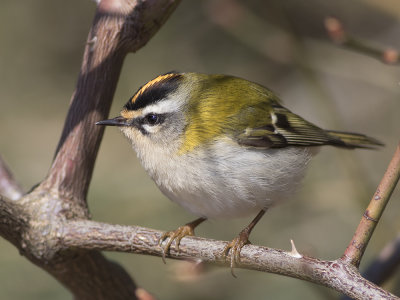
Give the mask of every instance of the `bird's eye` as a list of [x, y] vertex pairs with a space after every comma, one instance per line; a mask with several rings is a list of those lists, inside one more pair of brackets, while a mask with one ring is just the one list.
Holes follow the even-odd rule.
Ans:
[[160, 121], [159, 115], [152, 113], [151, 113], [145, 116], [145, 122], [150, 125], [155, 125], [159, 123]]

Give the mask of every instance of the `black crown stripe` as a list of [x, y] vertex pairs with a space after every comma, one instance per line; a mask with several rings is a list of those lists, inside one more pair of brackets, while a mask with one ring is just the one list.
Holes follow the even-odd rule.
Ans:
[[137, 110], [145, 107], [151, 104], [153, 104], [167, 97], [169, 94], [177, 89], [179, 85], [179, 81], [184, 77], [178, 73], [165, 73], [167, 74], [161, 75], [142, 86], [138, 90], [129, 100], [125, 105], [124, 108], [128, 110]]

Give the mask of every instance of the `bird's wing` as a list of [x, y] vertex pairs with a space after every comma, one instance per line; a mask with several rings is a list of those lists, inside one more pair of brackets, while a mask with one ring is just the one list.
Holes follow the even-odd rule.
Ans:
[[266, 116], [264, 124], [260, 123], [253, 127], [248, 127], [243, 131], [236, 135], [237, 142], [242, 145], [259, 148], [280, 148], [290, 146], [315, 146], [327, 144], [346, 147], [346, 144], [341, 139], [331, 135], [326, 131], [296, 115], [277, 103], [273, 103], [273, 107], [269, 112], [271, 116]]

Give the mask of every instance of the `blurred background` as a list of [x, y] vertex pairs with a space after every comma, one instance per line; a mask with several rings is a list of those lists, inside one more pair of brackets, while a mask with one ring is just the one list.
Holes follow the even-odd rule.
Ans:
[[[160, 74], [173, 70], [231, 74], [265, 85], [277, 93], [288, 108], [324, 128], [365, 133], [382, 141], [386, 146], [378, 151], [359, 150], [349, 151], [325, 147], [311, 164], [301, 190], [286, 202], [269, 211], [254, 230], [251, 239], [252, 243], [290, 250], [290, 239], [294, 239], [299, 252], [323, 259], [334, 259], [340, 257], [351, 238], [368, 202], [381, 178], [399, 140], [400, 124], [400, 67], [386, 65], [373, 58], [338, 47], [327, 38], [323, 25], [324, 17], [335, 16], [341, 20], [348, 32], [379, 47], [400, 49], [400, 3], [394, 0], [298, 1], [294, 0], [244, 1], [223, 0], [217, 1], [183, 1], [165, 25], [145, 47], [126, 58], [110, 115], [115, 116], [128, 99], [141, 85]], [[0, 4], [0, 152], [26, 191], [45, 176], [51, 163], [78, 74], [87, 35], [95, 10], [95, 2], [73, 0], [67, 1], [53, 0], [20, 1], [2, 0]], [[93, 219], [116, 224], [137, 225], [164, 230], [172, 230], [195, 218], [162, 195], [141, 167], [129, 145], [116, 128], [107, 128], [98, 157], [89, 194], [89, 204]], [[199, 276], [186, 276], [183, 263], [170, 260], [164, 265], [161, 258], [117, 253], [105, 254], [120, 263], [132, 274], [137, 283], [161, 299], [326, 299], [339, 297], [337, 293], [310, 283], [275, 275], [236, 269], [237, 279], [232, 278], [229, 269], [209, 268]], [[0, 299], [71, 299], [69, 292], [50, 276], [21, 257], [16, 249], [0, 238]], [[363, 259], [361, 269], [365, 269], [383, 247], [399, 233], [400, 192], [396, 189]], [[215, 239], [232, 240], [252, 217], [244, 219], [207, 221], [196, 230], [197, 235]], [[384, 287], [400, 294], [400, 279], [398, 271]]]

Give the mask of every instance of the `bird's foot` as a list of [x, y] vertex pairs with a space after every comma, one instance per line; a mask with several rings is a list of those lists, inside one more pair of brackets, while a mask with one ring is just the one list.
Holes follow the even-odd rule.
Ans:
[[[179, 246], [182, 239], [186, 236], [194, 236], [194, 228], [188, 224], [186, 224], [186, 225], [178, 227], [175, 231], [169, 231], [163, 234], [159, 240], [159, 246], [161, 247], [162, 251], [162, 259], [165, 264], [166, 262], [166, 253], [168, 253], [173, 241], [175, 241], [175, 247], [176, 251], [179, 251]], [[162, 243], [166, 240], [167, 240], [166, 246], [162, 246]]]
[[[159, 246], [161, 247], [162, 251], [162, 259], [165, 264], [166, 262], [166, 253], [168, 253], [173, 242], [174, 240], [175, 242], [175, 248], [179, 253], [179, 246], [182, 239], [183, 238], [187, 236], [194, 236], [194, 230], [198, 225], [206, 220], [206, 218], [198, 218], [192, 222], [185, 224], [185, 225], [178, 228], [174, 231], [169, 231], [163, 234], [159, 240]], [[162, 243], [166, 240], [167, 240], [166, 246], [162, 246]]]
[[239, 235], [229, 243], [227, 245], [224, 249], [223, 251], [223, 255], [226, 261], [229, 256], [230, 260], [230, 264], [231, 272], [232, 276], [236, 278], [234, 271], [235, 266], [240, 262], [240, 253], [243, 246], [247, 244], [251, 244], [249, 240], [249, 236], [250, 232], [249, 232], [246, 227], [245, 229], [241, 231]]
[[232, 276], [236, 278], [236, 276], [234, 273], [234, 268], [240, 261], [240, 253], [243, 246], [247, 244], [251, 244], [249, 240], [249, 236], [251, 232], [255, 226], [265, 213], [267, 209], [262, 209], [256, 216], [249, 225], [244, 228], [235, 239], [234, 239], [224, 248], [223, 255], [225, 262], [229, 252], [230, 258], [230, 264], [231, 272]]

